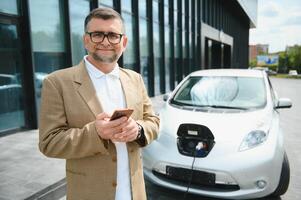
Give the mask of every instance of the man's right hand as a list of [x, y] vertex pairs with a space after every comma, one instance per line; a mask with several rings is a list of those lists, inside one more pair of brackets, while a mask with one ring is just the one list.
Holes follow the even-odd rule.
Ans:
[[127, 118], [126, 117], [122, 117], [118, 119], [111, 121], [109, 121], [109, 120], [111, 116], [104, 112], [98, 115], [97, 116], [95, 122], [96, 129], [98, 133], [98, 134], [102, 139], [111, 140], [113, 141], [114, 139], [114, 134], [123, 132], [122, 131], [122, 126], [127, 120]]

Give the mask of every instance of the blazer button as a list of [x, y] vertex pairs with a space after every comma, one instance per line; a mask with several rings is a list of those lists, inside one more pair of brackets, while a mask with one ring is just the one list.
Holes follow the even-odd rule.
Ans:
[[113, 188], [114, 187], [118, 186], [117, 185], [117, 184], [114, 180], [112, 183]]
[[117, 157], [115, 155], [112, 157], [112, 161], [115, 162], [117, 161]]

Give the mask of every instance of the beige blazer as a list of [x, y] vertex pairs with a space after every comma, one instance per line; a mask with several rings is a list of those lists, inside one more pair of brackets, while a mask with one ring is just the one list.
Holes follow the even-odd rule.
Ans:
[[[110, 141], [100, 139], [97, 134], [94, 121], [97, 114], [103, 112], [101, 104], [98, 100], [97, 96], [83, 61], [79, 65], [69, 68], [57, 71], [51, 74], [44, 80], [43, 84], [39, 126], [39, 147], [41, 152], [47, 156], [57, 158], [62, 158], [66, 159], [67, 200], [114, 200], [117, 183], [116, 149], [114, 144]], [[153, 140], [157, 138], [159, 123], [159, 118], [153, 113], [151, 102], [148, 96], [141, 76], [137, 73], [131, 70], [120, 68], [120, 78], [125, 96], [127, 107], [135, 109], [131, 117], [143, 126], [148, 144]], [[132, 194], [133, 200], [141, 200], [146, 199], [141, 153], [141, 147], [135, 142], [129, 142], [127, 146], [129, 157], [131, 184]]]

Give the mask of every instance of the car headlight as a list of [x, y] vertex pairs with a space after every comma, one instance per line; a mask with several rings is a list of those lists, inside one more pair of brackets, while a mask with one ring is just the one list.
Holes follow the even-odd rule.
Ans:
[[265, 132], [261, 130], [256, 130], [251, 132], [243, 139], [243, 140], [240, 146], [239, 151], [244, 151], [255, 147], [261, 144], [265, 141], [266, 141], [268, 134]]

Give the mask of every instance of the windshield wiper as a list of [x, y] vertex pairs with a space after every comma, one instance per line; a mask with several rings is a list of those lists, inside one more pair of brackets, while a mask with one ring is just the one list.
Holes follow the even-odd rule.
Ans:
[[244, 110], [248, 110], [248, 108], [242, 107], [231, 106], [217, 105], [196, 105], [199, 107], [204, 107], [217, 108], [232, 109]]

